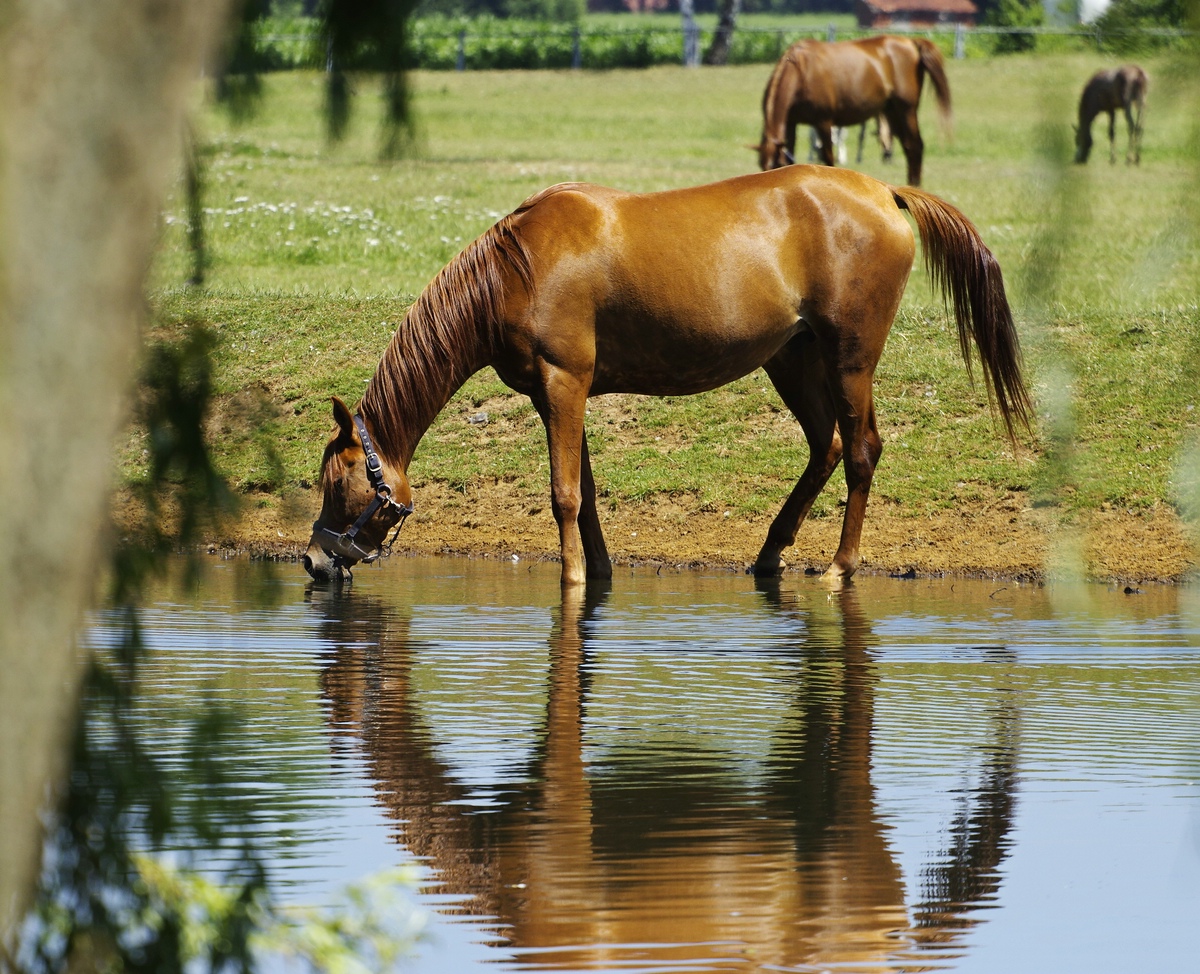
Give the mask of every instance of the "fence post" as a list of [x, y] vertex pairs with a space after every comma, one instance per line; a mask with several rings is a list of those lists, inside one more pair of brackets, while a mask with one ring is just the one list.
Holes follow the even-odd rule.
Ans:
[[574, 28], [573, 39], [572, 68], [577, 70], [581, 68], [582, 63], [581, 30], [578, 24]]
[[458, 36], [458, 44], [456, 60], [456, 70], [460, 72], [465, 71], [466, 62], [465, 55], [465, 47], [466, 29], [461, 29]]
[[680, 6], [682, 17], [683, 47], [683, 64], [687, 67], [696, 67], [700, 64], [699, 41], [699, 29], [694, 17], [694, 7], [693, 0], [681, 0]]
[[954, 51], [953, 55], [954, 59], [964, 59], [965, 55], [965, 32], [962, 23], [957, 23], [955, 29], [955, 34]]
[[827, 42], [833, 42], [836, 40], [837, 29], [835, 24], [829, 23], [827, 31]]

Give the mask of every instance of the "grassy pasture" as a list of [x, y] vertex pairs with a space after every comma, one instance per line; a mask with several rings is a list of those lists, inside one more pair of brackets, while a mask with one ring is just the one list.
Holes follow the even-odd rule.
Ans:
[[[260, 116], [241, 128], [207, 105], [199, 113], [206, 171], [206, 230], [212, 261], [204, 288], [189, 288], [183, 199], [169, 200], [149, 293], [155, 337], [169, 338], [194, 320], [212, 325], [219, 337], [214, 437], [220, 464], [262, 506], [307, 496], [329, 426], [329, 394], [355, 402], [398, 321], [417, 292], [463, 246], [528, 195], [558, 180], [590, 180], [640, 192], [694, 184], [752, 171], [766, 67], [656, 68], [643, 71], [419, 73], [413, 77], [420, 143], [412, 158], [391, 164], [378, 161], [378, 101], [372, 79], [361, 79], [351, 136], [339, 146], [326, 143], [320, 119], [322, 77], [306, 73], [271, 75]], [[924, 103], [925, 188], [955, 202], [976, 223], [1004, 267], [1038, 404], [1038, 428], [1014, 454], [961, 365], [953, 332], [918, 263], [877, 376], [877, 408], [886, 447], [872, 501], [899, 516], [921, 517], [939, 509], [1003, 503], [1054, 508], [1067, 520], [1108, 508], [1144, 511], [1185, 500], [1194, 477], [1181, 461], [1191, 450], [1200, 402], [1200, 247], [1197, 243], [1197, 80], [1168, 59], [1145, 59], [1151, 90], [1141, 167], [1109, 166], [1102, 121], [1091, 165], [1070, 166], [1075, 99], [1088, 74], [1111, 61], [1099, 55], [1031, 56], [949, 62], [955, 109], [953, 133], [941, 130], [931, 94]], [[611, 507], [673, 495], [755, 516], [774, 513], [806, 460], [802, 436], [760, 372], [714, 393], [679, 401], [614, 397], [593, 403], [588, 430], [603, 501]], [[415, 486], [434, 483], [460, 491], [499, 481], [544, 501], [548, 476], [543, 434], [530, 406], [486, 370], [466, 385], [423, 441], [411, 470]], [[130, 482], [141, 476], [142, 434], [134, 428], [120, 452], [121, 476]], [[904, 179], [902, 157], [885, 166], [869, 145], [861, 169], [889, 182]], [[840, 489], [829, 489], [813, 516], [834, 515]], [[492, 418], [485, 427], [465, 422], [481, 408]]]

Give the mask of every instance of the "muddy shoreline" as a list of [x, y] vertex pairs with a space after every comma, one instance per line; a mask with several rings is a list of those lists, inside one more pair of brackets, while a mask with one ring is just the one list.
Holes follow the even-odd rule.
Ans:
[[[862, 539], [862, 573], [875, 574], [1035, 580], [1074, 578], [1127, 583], [1180, 583], [1194, 576], [1198, 562], [1196, 540], [1174, 510], [1161, 506], [1142, 512], [1112, 510], [1095, 512], [1083, 522], [1064, 523], [1053, 509], [1029, 509], [1007, 502], [989, 508], [943, 511], [924, 517], [906, 516], [884, 504], [870, 507]], [[416, 493], [416, 511], [403, 530], [393, 554], [557, 561], [557, 531], [545, 499], [517, 495], [500, 483], [463, 494], [426, 484]], [[614, 565], [690, 570], [744, 571], [753, 560], [770, 524], [768, 517], [743, 517], [731, 512], [672, 498], [602, 510], [601, 517]], [[246, 498], [241, 516], [205, 533], [205, 547], [212, 552], [239, 553], [262, 559], [300, 560], [319, 504], [313, 492], [305, 492], [280, 505], [269, 498]], [[795, 546], [786, 553], [788, 572], [823, 571], [836, 549], [840, 528], [840, 516], [812, 519], [804, 523]]]

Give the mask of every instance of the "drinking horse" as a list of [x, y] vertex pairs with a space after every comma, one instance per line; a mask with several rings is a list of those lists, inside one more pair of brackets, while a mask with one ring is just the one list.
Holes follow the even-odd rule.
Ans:
[[943, 118], [948, 122], [951, 114], [951, 98], [942, 55], [933, 43], [925, 39], [885, 35], [859, 40], [836, 42], [802, 40], [792, 45], [777, 62], [763, 94], [763, 132], [757, 150], [761, 170], [775, 169], [795, 162], [796, 126], [811, 125], [820, 135], [822, 158], [828, 167], [835, 164], [831, 129], [835, 126], [853, 126], [880, 115], [886, 119], [893, 137], [899, 140], [907, 162], [907, 182], [914, 187], [920, 183], [924, 145], [918, 126], [918, 107], [926, 74], [932, 80]]
[[1140, 163], [1140, 146], [1145, 99], [1149, 80], [1144, 70], [1135, 65], [1126, 65], [1119, 68], [1098, 71], [1089, 80], [1083, 90], [1079, 106], [1079, 120], [1076, 129], [1077, 150], [1075, 158], [1076, 163], [1086, 163], [1092, 146], [1091, 127], [1096, 116], [1102, 112], [1108, 113], [1108, 133], [1110, 145], [1110, 163], [1116, 163], [1115, 140], [1115, 112], [1122, 109], [1126, 119], [1129, 138], [1125, 162]]
[[840, 543], [826, 574], [833, 581], [850, 577], [859, 565], [859, 542], [872, 479], [882, 448], [873, 402], [873, 376], [914, 261], [914, 234], [902, 211], [914, 217], [932, 279], [956, 317], [960, 348], [971, 372], [970, 344], [979, 350], [984, 381], [1011, 437], [1016, 423], [1028, 424], [1030, 402], [1021, 374], [1019, 347], [999, 267], [972, 224], [954, 206], [914, 188], [896, 188], [854, 171], [801, 165], [697, 187], [638, 195], [577, 182], [544, 189], [494, 225], [440, 271], [399, 324], [355, 412], [334, 398], [335, 433], [325, 448], [320, 479], [323, 503], [303, 564], [314, 578], [328, 580], [380, 554], [413, 508], [407, 469], [421, 436], [469, 376], [489, 364], [507, 385], [531, 399], [547, 430], [552, 510], [559, 527], [563, 584], [611, 577], [611, 564], [600, 525], [584, 424], [587, 398], [612, 393], [675, 396], [712, 390], [762, 367], [804, 431], [811, 454], [806, 467], [772, 525], [752, 569], [757, 575], [777, 575], [802, 521], [839, 462], [844, 463], [848, 493]]

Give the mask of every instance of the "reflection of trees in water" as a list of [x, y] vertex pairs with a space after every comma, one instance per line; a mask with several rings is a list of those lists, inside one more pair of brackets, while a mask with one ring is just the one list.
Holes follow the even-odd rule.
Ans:
[[352, 590], [324, 592], [316, 602], [328, 648], [321, 680], [337, 748], [363, 750], [383, 805], [398, 824], [400, 841], [437, 871], [439, 892], [462, 898], [457, 912], [494, 918], [515, 947], [563, 948], [576, 963], [609, 945], [668, 941], [686, 944], [726, 939], [753, 945], [759, 963], [849, 963], [893, 969], [907, 939], [944, 945], [972, 922], [966, 914], [995, 894], [1013, 809], [1017, 722], [1011, 697], [999, 703], [996, 740], [981, 787], [964, 802], [951, 826], [951, 850], [925, 876], [913, 921], [909, 921], [900, 871], [887, 845], [871, 779], [876, 671], [871, 655], [872, 631], [852, 587], [808, 604], [769, 582], [760, 587], [762, 609], [794, 619], [804, 633], [787, 662], [794, 676], [794, 713], [771, 740], [765, 773], [752, 782], [700, 755], [640, 754], [632, 740], [616, 763], [590, 768], [584, 762], [585, 715], [601, 643], [588, 634], [609, 601], [609, 589], [592, 587], [578, 599], [566, 595], [552, 625], [544, 718], [525, 762], [489, 808], [470, 807], [472, 788], [456, 780], [453, 768], [441, 756], [412, 679], [414, 664], [429, 648], [409, 639], [409, 615]]

